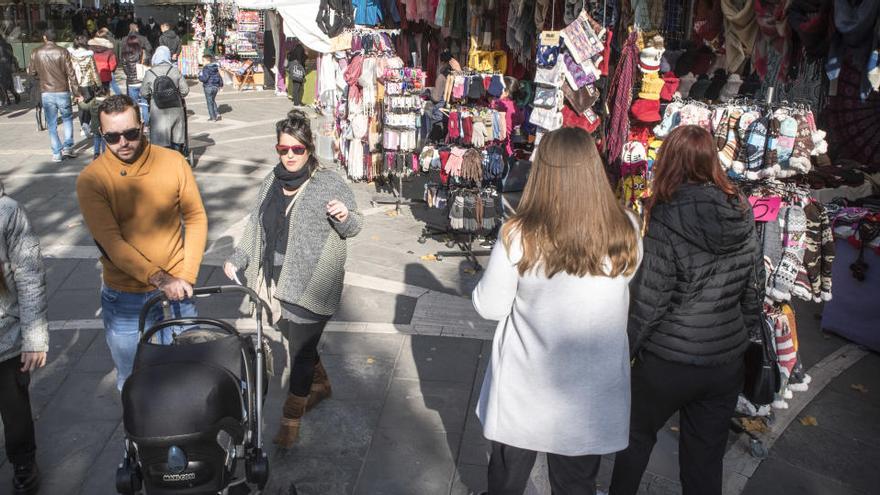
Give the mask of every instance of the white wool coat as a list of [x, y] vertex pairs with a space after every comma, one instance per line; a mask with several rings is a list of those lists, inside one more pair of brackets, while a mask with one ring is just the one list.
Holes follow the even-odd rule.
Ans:
[[560, 273], [551, 278], [532, 272], [520, 277], [515, 264], [523, 257], [520, 241], [514, 238], [509, 252], [499, 239], [493, 250], [485, 274], [473, 293], [473, 304], [483, 318], [500, 321], [493, 339], [491, 360], [484, 379], [476, 411], [487, 439], [524, 449], [570, 456], [607, 454], [623, 450], [628, 444], [630, 409], [630, 365], [627, 332], [630, 276], [606, 277], [587, 276], [581, 277]]

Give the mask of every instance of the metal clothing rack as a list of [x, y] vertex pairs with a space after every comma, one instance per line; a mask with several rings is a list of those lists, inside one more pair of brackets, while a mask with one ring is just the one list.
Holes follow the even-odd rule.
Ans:
[[402, 205], [412, 205], [415, 201], [403, 197], [403, 176], [399, 174], [396, 174], [398, 187], [396, 191], [392, 185], [392, 197], [395, 199], [390, 199], [384, 196], [374, 195], [371, 201], [371, 206], [375, 207], [377, 205], [395, 205], [395, 212], [399, 213]]

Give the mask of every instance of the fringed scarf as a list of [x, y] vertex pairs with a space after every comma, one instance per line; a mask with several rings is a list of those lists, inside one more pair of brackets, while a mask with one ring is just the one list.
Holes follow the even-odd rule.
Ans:
[[738, 73], [747, 59], [751, 56], [757, 35], [758, 27], [752, 0], [721, 0], [721, 8], [724, 18], [726, 37], [725, 49], [726, 53], [726, 68], [729, 73]]
[[804, 48], [805, 55], [808, 60], [815, 60], [827, 55], [829, 45], [828, 41], [831, 37], [831, 5], [833, 0], [792, 0], [788, 9], [788, 22], [793, 32], [795, 32]]
[[[789, 69], [791, 56], [791, 46], [788, 26], [785, 16], [785, 7], [787, 2], [783, 0], [753, 0], [758, 28], [758, 34], [755, 44], [755, 52], [754, 63], [755, 69], [760, 76], [772, 85], [774, 81], [785, 81]], [[770, 64], [771, 59], [778, 62], [778, 71], [774, 62], [773, 73], [769, 73], [771, 69]]]
[[636, 43], [638, 36], [637, 31], [633, 31], [628, 37], [622, 50], [618, 64], [610, 85], [611, 91], [609, 96], [610, 106], [610, 123], [607, 133], [607, 161], [609, 165], [615, 162], [622, 152], [623, 140], [628, 134], [629, 122], [628, 112], [632, 99], [632, 90], [635, 79], [639, 53]]

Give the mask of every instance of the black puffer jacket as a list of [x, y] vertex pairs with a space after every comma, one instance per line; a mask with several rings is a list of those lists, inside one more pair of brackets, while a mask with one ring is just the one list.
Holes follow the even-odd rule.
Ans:
[[754, 331], [759, 323], [764, 289], [764, 268], [757, 241], [753, 216], [750, 209], [741, 207], [738, 200], [729, 200], [721, 190], [710, 184], [686, 184], [679, 189], [669, 203], [657, 203], [651, 214], [647, 234], [644, 240], [644, 259], [636, 276], [631, 283], [631, 302], [628, 329], [632, 353], [647, 351], [667, 360], [690, 365], [711, 366], [722, 364], [741, 357], [748, 343], [749, 332]]

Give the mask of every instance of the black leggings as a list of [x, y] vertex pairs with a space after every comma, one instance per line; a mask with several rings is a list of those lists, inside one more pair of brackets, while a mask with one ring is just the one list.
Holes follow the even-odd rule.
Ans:
[[325, 321], [307, 324], [297, 323], [282, 318], [279, 323], [282, 334], [286, 334], [289, 342], [289, 361], [290, 367], [289, 392], [294, 395], [302, 397], [308, 397], [312, 384], [314, 369], [319, 360], [319, 356], [317, 348], [322, 334], [327, 322]]
[[8, 460], [15, 465], [20, 465], [30, 463], [35, 459], [35, 436], [28, 388], [30, 381], [30, 373], [20, 371], [22, 364], [19, 355], [0, 363], [0, 411], [5, 431], [5, 447]]

